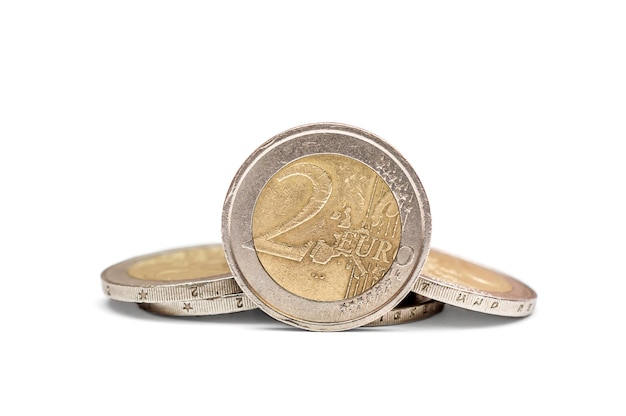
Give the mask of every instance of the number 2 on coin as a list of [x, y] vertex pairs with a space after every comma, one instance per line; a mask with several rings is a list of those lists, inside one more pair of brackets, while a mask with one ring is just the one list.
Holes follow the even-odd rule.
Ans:
[[281, 182], [295, 176], [302, 176], [306, 178], [311, 182], [313, 186], [309, 200], [297, 214], [285, 222], [265, 233], [254, 238], [254, 245], [257, 251], [276, 256], [300, 262], [305, 256], [313, 242], [311, 241], [303, 245], [295, 246], [274, 241], [275, 238], [295, 228], [311, 219], [321, 211], [327, 202], [332, 191], [332, 181], [329, 174], [325, 170], [318, 166], [310, 163], [299, 163], [286, 168], [276, 180]]

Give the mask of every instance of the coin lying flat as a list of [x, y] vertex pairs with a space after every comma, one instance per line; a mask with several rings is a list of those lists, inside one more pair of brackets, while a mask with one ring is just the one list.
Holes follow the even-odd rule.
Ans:
[[[211, 300], [215, 306], [210, 308], [207, 302], [203, 310], [194, 310], [197, 315], [206, 315], [252, 309], [254, 305], [247, 299], [242, 299], [243, 293], [230, 272], [221, 243], [178, 248], [139, 256], [116, 264], [106, 269], [101, 275], [101, 282], [104, 293], [116, 300], [140, 303], [172, 303], [179, 302], [182, 309], [188, 301], [199, 300]], [[430, 300], [420, 295], [415, 302]]]
[[245, 161], [235, 176], [224, 203], [222, 233], [227, 260], [234, 277], [245, 294], [266, 313], [283, 322], [303, 329], [322, 331], [351, 329], [377, 320], [396, 306], [412, 289], [428, 254], [431, 230], [429, 205], [419, 178], [405, 159], [392, 147], [374, 134], [355, 127], [337, 124], [317, 124], [298, 127], [279, 134], [262, 145]]
[[[236, 312], [257, 308], [243, 293], [241, 294], [211, 299], [195, 300], [184, 302], [146, 303], [138, 303], [139, 307], [150, 312], [168, 316], [202, 316]], [[410, 293], [399, 305], [376, 320], [365, 325], [365, 327], [384, 326], [394, 325], [418, 321], [434, 316], [443, 310], [444, 304], [440, 302], [425, 298], [415, 293]]]
[[515, 278], [440, 251], [431, 249], [428, 259], [415, 286], [414, 291], [419, 294], [452, 305], [480, 312], [502, 316], [519, 317], [530, 315], [535, 307], [537, 296], [534, 290]]
[[[103, 290], [111, 292], [111, 297], [120, 300], [137, 302], [141, 308], [158, 314], [174, 316], [202, 316], [231, 313], [255, 309], [256, 305], [243, 293], [230, 273], [221, 244], [187, 247], [150, 254], [130, 259], [109, 268], [103, 275]], [[411, 292], [398, 306], [368, 326], [399, 324], [427, 318], [441, 311], [443, 304]], [[111, 282], [113, 274], [119, 280], [123, 275], [127, 280], [138, 279], [139, 286], [133, 285], [120, 288]], [[170, 299], [156, 303], [145, 302], [149, 299], [166, 298], [171, 295]], [[138, 295], [138, 287], [146, 293], [145, 299]], [[159, 281], [157, 285], [146, 285], [145, 281]], [[213, 297], [198, 299], [199, 294], [205, 294]]]
[[365, 325], [365, 327], [386, 326], [414, 322], [429, 318], [443, 311], [445, 305], [441, 302], [421, 297], [414, 297], [410, 293], [406, 298], [401, 301], [399, 305], [376, 320]]
[[181, 248], [135, 257], [114, 265], [103, 271], [101, 275], [102, 288], [105, 294], [116, 300], [131, 302], [150, 303], [184, 301], [240, 294], [241, 290], [233, 278], [228, 267], [221, 244], [213, 244], [191, 247]]
[[163, 315], [176, 316], [205, 316], [232, 313], [249, 310], [257, 308], [255, 304], [246, 296], [241, 291], [240, 293], [216, 297], [208, 299], [193, 300], [178, 302], [146, 303], [138, 303], [138, 306], [142, 309]]

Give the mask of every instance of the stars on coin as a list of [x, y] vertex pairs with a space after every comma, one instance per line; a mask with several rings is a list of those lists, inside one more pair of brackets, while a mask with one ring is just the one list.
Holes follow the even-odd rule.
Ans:
[[356, 310], [359, 311], [363, 306], [365, 302], [364, 298], [365, 297], [361, 296], [356, 300], [355, 307], [356, 305]]
[[187, 312], [188, 312], [193, 309], [193, 308], [190, 303], [184, 303], [183, 309]]
[[363, 302], [363, 298], [361, 297], [356, 303], [354, 299], [351, 299], [353, 300], [343, 302], [341, 306], [340, 307], [340, 312], [342, 315], [346, 313], [350, 315], [352, 314], [362, 306]]
[[365, 307], [368, 307], [370, 303], [372, 303], [374, 299], [373, 300], [374, 296], [371, 290], [367, 292], [365, 296]]
[[342, 315], [346, 313], [347, 309], [347, 303], [345, 302], [343, 302], [340, 307], [340, 314]]
[[383, 287], [383, 293], [386, 294], [390, 291], [392, 284], [392, 282], [390, 278], [386, 278], [382, 283]]
[[354, 312], [355, 308], [356, 305], [354, 300], [351, 300], [348, 304], [348, 311], [351, 315]]
[[147, 298], [148, 292], [147, 292], [143, 289], [138, 293], [139, 299], [140, 300], [146, 300]]

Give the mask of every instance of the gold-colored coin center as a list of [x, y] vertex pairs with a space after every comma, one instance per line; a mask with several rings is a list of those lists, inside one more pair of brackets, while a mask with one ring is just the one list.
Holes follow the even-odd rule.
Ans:
[[505, 293], [510, 291], [514, 288], [509, 281], [502, 275], [494, 271], [453, 256], [434, 250], [430, 250], [430, 253], [422, 273], [466, 288], [473, 288], [498, 293]]
[[355, 297], [372, 288], [385, 274], [393, 262], [398, 251], [402, 229], [399, 207], [391, 189], [375, 171], [361, 162], [345, 156], [333, 154], [323, 154], [304, 157], [286, 165], [269, 180], [258, 197], [253, 214], [253, 233], [254, 247], [261, 264], [274, 281], [293, 294], [312, 300], [333, 301]]
[[222, 247], [218, 246], [186, 249], [160, 255], [150, 258], [138, 261], [129, 268], [128, 273], [133, 278], [145, 280], [168, 281], [175, 281], [197, 279], [229, 274], [230, 272]]

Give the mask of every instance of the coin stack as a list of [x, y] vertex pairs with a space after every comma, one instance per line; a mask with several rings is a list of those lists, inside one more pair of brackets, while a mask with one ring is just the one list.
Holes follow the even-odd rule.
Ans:
[[231, 313], [258, 308], [283, 323], [311, 331], [340, 331], [359, 327], [398, 324], [425, 319], [441, 312], [446, 304], [484, 313], [509, 317], [524, 317], [534, 312], [537, 295], [532, 289], [517, 279], [430, 247], [431, 215], [425, 191], [416, 173], [403, 156], [380, 137], [357, 127], [334, 123], [303, 125], [281, 133], [256, 148], [235, 175], [225, 200], [222, 219], [222, 243], [180, 248], [129, 259], [108, 268], [101, 273], [102, 287], [107, 296], [118, 301], [135, 302], [144, 310], [162, 315], [197, 316]]

